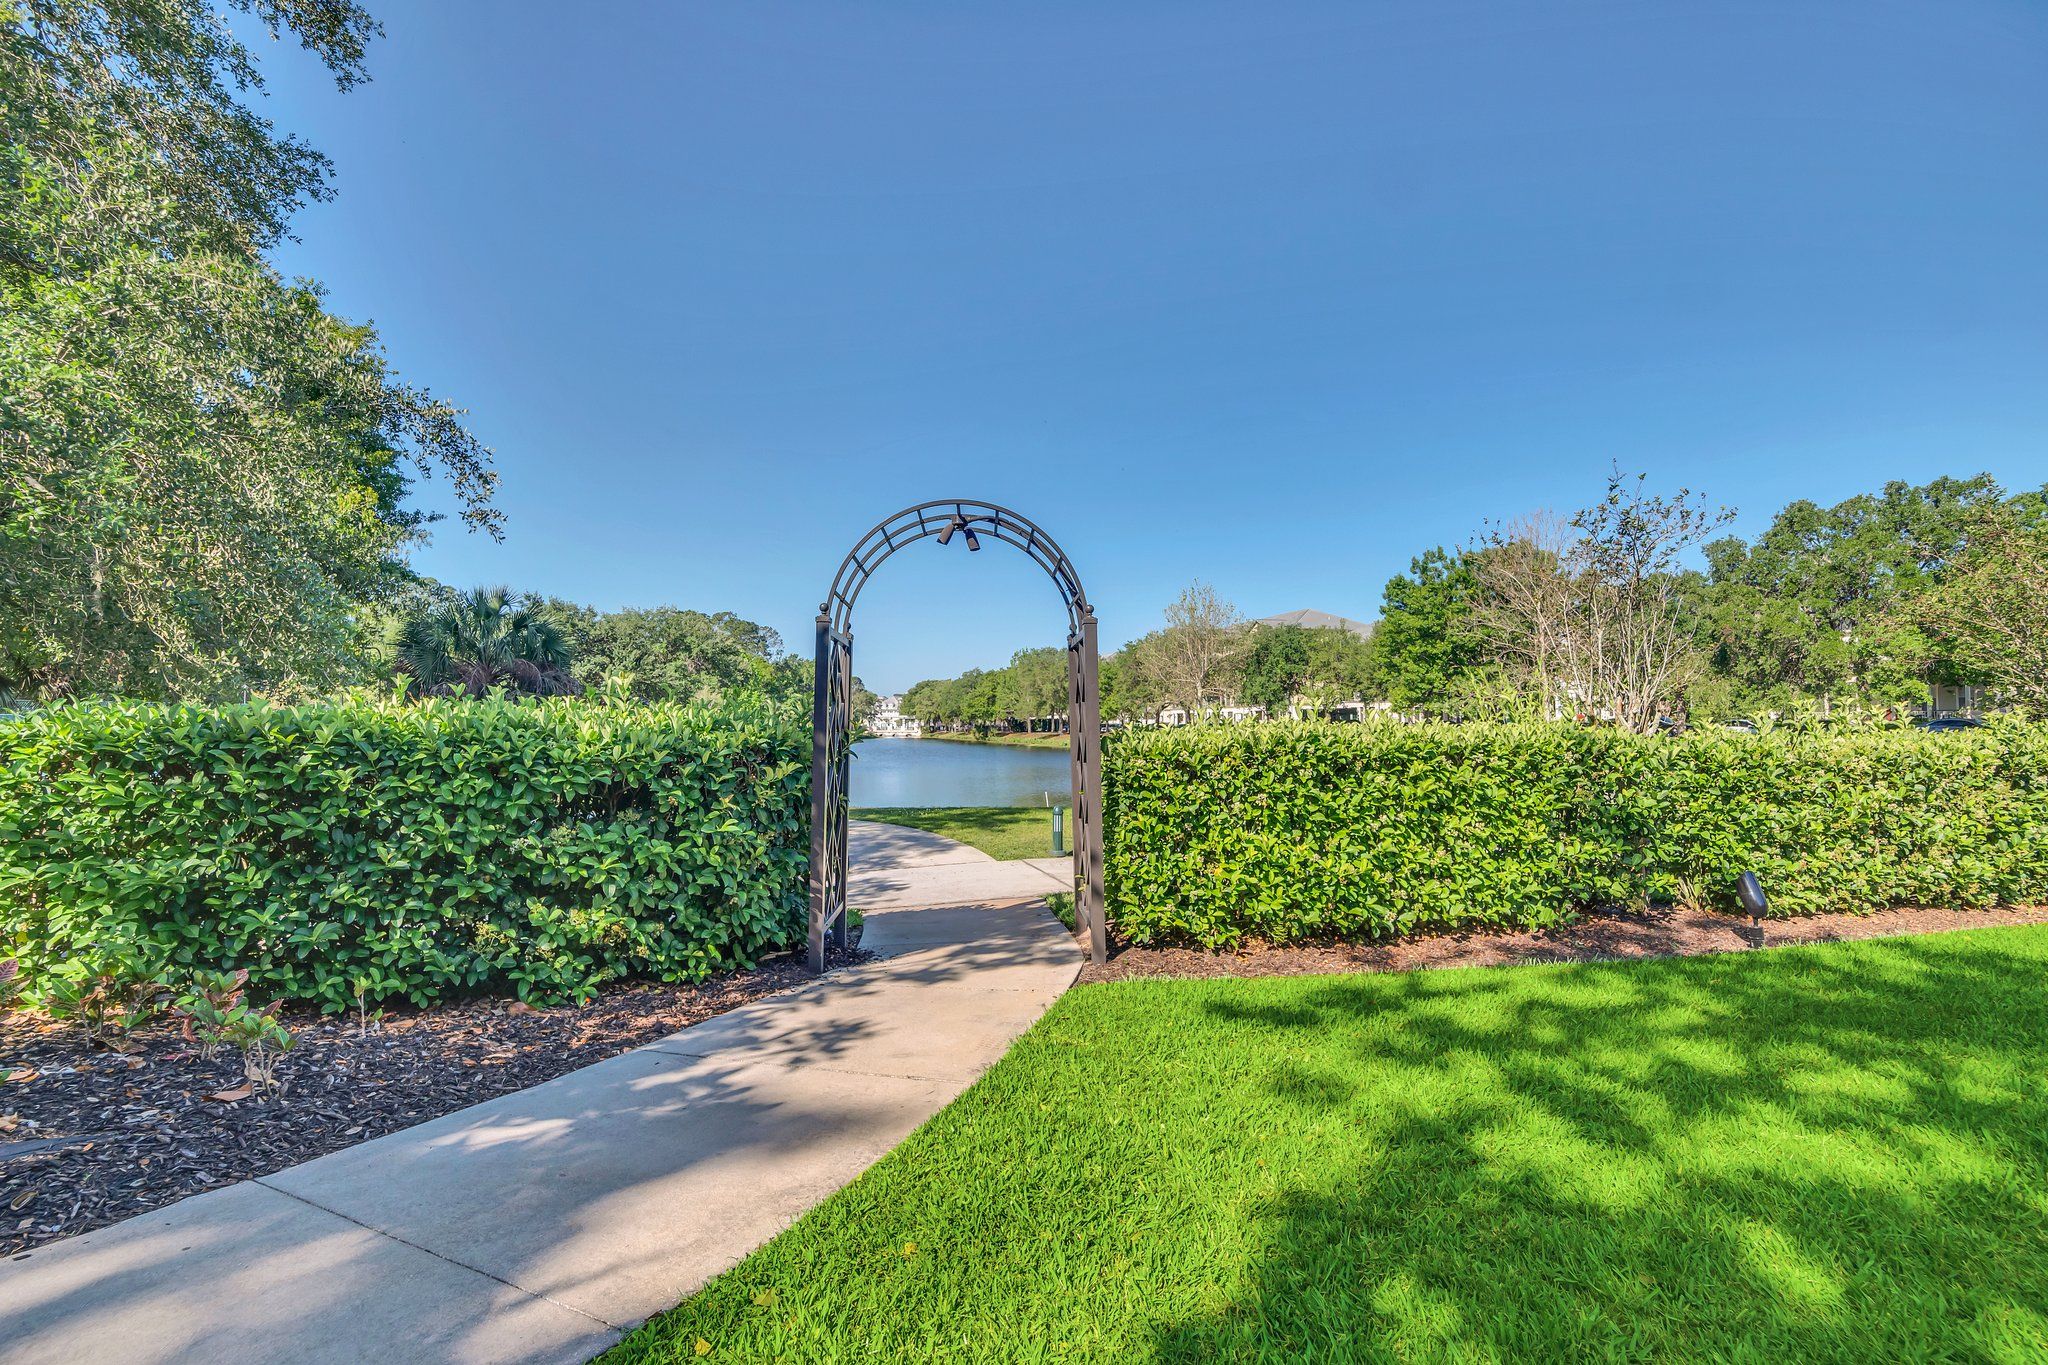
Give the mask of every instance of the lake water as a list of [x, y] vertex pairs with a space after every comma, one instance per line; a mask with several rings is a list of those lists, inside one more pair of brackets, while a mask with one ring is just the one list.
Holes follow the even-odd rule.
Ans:
[[851, 803], [854, 807], [1007, 806], [1041, 806], [1048, 791], [1058, 803], [1067, 804], [1071, 787], [1068, 750], [929, 739], [876, 738], [855, 745], [850, 771]]

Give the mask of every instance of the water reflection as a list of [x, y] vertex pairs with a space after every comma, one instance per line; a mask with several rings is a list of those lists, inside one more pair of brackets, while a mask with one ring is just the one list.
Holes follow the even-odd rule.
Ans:
[[936, 806], [1014, 806], [1042, 804], [1048, 792], [1057, 802], [1068, 802], [1070, 786], [1069, 758], [1065, 748], [1039, 748], [930, 739], [869, 739], [855, 746], [850, 776], [852, 805], [859, 807]]

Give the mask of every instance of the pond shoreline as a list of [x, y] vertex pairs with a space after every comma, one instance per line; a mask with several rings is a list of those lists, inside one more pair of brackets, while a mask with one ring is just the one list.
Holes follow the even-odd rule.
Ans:
[[851, 804], [856, 807], [901, 808], [932, 807], [1034, 807], [1070, 801], [1071, 773], [1065, 745], [1054, 746], [991, 742], [935, 736], [927, 739], [881, 738], [859, 741], [853, 749]]
[[988, 745], [1066, 750], [1069, 746], [1068, 736], [1064, 733], [1039, 732], [1035, 733], [1016, 733], [982, 736], [967, 734], [939, 734], [901, 737], [920, 740], [977, 745]]

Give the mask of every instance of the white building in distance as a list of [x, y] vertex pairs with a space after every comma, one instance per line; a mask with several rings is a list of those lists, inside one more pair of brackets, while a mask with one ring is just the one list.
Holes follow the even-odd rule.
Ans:
[[917, 719], [904, 717], [900, 710], [903, 695], [893, 694], [876, 698], [875, 704], [865, 722], [867, 732], [872, 736], [888, 738], [917, 738], [922, 736], [922, 723]]

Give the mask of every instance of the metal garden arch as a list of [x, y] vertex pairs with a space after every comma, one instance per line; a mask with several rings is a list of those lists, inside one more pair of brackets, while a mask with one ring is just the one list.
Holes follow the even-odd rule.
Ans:
[[946, 498], [904, 509], [874, 526], [843, 560], [817, 616], [813, 717], [809, 959], [813, 971], [823, 971], [827, 940], [842, 947], [846, 940], [847, 836], [853, 686], [851, 612], [866, 580], [882, 562], [907, 545], [931, 537], [946, 546], [958, 535], [973, 552], [987, 536], [1021, 549], [1045, 570], [1059, 589], [1068, 613], [1068, 722], [1074, 820], [1073, 848], [1077, 926], [1087, 933], [1094, 962], [1102, 963], [1106, 956], [1103, 879], [1097, 621], [1069, 557], [1042, 529], [1014, 511], [986, 502]]

